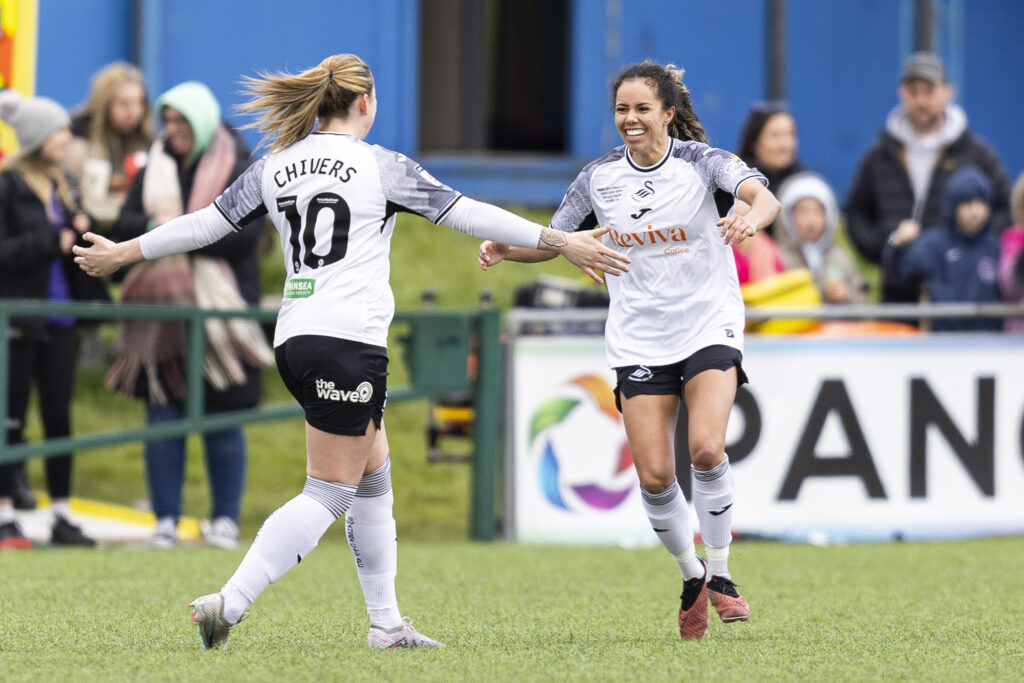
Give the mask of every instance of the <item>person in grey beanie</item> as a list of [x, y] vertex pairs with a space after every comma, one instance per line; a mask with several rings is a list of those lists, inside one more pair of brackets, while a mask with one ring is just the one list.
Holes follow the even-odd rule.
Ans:
[[[91, 226], [92, 220], [78, 209], [61, 164], [71, 138], [68, 113], [57, 103], [44, 97], [27, 98], [12, 90], [0, 91], [0, 118], [13, 128], [20, 150], [0, 163], [0, 298], [33, 299], [56, 302], [108, 298], [102, 281], [79, 277], [71, 252], [72, 247]], [[8, 383], [7, 442], [14, 445], [23, 442], [25, 418], [32, 385], [36, 385], [44, 431], [48, 439], [70, 436], [70, 412], [76, 357], [75, 319], [65, 316], [11, 317], [7, 333], [10, 337]], [[60, 545], [96, 545], [70, 518], [71, 453], [49, 457], [44, 465], [54, 519], [50, 542]], [[0, 464], [0, 548], [30, 548], [31, 544], [16, 522], [12, 497], [19, 464]]]

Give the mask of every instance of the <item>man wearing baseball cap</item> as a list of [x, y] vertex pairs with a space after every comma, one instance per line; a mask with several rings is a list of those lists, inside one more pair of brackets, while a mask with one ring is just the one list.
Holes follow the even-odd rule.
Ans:
[[[1000, 231], [1011, 223], [1009, 212], [1009, 186], [1005, 170], [993, 150], [970, 131], [964, 110], [953, 102], [954, 92], [941, 59], [929, 52], [916, 52], [903, 61], [898, 92], [900, 103], [889, 114], [884, 129], [862, 158], [850, 188], [845, 207], [850, 238], [860, 253], [868, 262], [880, 263], [883, 248], [887, 242], [898, 247], [907, 246], [924, 230], [941, 224], [940, 199], [945, 181], [960, 167], [976, 165], [993, 184], [992, 229]], [[883, 302], [918, 301], [917, 288], [901, 288], [882, 273]]]

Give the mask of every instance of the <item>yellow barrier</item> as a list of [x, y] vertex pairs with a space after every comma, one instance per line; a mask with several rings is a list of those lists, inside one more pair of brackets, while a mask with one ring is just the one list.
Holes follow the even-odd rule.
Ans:
[[[811, 310], [822, 305], [821, 295], [814, 281], [810, 269], [794, 269], [741, 286], [741, 292], [745, 305], [764, 307], [807, 308]], [[765, 334], [790, 334], [807, 332], [818, 326], [818, 321], [813, 319], [777, 319], [749, 325], [749, 331]]]

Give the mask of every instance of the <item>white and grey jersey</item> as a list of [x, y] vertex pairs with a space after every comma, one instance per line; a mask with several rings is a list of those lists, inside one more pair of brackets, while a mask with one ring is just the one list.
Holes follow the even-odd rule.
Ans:
[[733, 253], [721, 236], [713, 193], [720, 188], [735, 196], [741, 184], [753, 178], [766, 185], [765, 177], [729, 152], [697, 142], [671, 138], [664, 157], [651, 167], [638, 167], [622, 145], [584, 167], [570, 187], [550, 223], [553, 228], [569, 232], [608, 225], [612, 229], [603, 237], [605, 244], [631, 257], [630, 272], [606, 279], [611, 300], [605, 334], [607, 359], [612, 368], [630, 365], [663, 365], [683, 360], [704, 347], [721, 344], [743, 350], [744, 312]]
[[275, 347], [294, 335], [323, 335], [387, 347], [387, 330], [394, 313], [394, 300], [389, 284], [390, 270], [389, 253], [396, 212], [412, 212], [438, 223], [459, 199], [461, 194], [436, 180], [417, 163], [403, 155], [343, 133], [317, 132], [281, 151], [268, 155], [254, 164], [214, 201], [220, 213], [238, 229], [257, 217], [268, 213], [279, 232], [287, 273], [283, 299], [275, 333]]

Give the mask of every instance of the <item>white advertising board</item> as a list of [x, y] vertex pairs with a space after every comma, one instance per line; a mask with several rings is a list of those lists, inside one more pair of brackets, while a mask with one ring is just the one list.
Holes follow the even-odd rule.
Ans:
[[[735, 531], [783, 539], [834, 542], [903, 538], [907, 540], [1024, 533], [1024, 339], [1013, 335], [959, 335], [850, 339], [747, 337], [744, 367], [752, 382], [741, 390], [728, 427], [727, 445], [736, 478]], [[512, 343], [509, 388], [512, 394], [507, 450], [506, 535], [517, 541], [595, 544], [652, 544], [656, 542], [640, 503], [638, 485], [621, 422], [613, 403], [614, 373], [607, 368], [600, 337], [517, 337]]]

